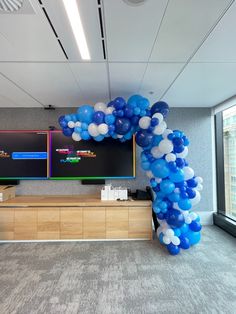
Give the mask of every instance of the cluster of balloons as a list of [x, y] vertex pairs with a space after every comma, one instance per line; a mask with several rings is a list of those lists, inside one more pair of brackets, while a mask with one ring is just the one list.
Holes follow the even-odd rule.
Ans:
[[71, 136], [75, 141], [88, 140], [92, 138], [96, 141], [101, 141], [106, 137], [111, 137], [119, 140], [123, 142], [132, 138], [133, 134], [136, 134], [136, 142], [143, 150], [141, 154], [141, 167], [146, 173], [150, 180], [150, 185], [154, 192], [155, 198], [153, 202], [153, 209], [156, 214], [160, 226], [158, 227], [157, 234], [161, 244], [167, 247], [170, 254], [175, 255], [179, 253], [181, 249], [187, 249], [200, 241], [200, 236], [201, 225], [199, 216], [192, 211], [192, 207], [200, 202], [201, 197], [200, 193], [203, 181], [201, 177], [195, 176], [194, 171], [188, 164], [187, 160], [189, 140], [182, 131], [168, 129], [164, 120], [169, 112], [169, 106], [164, 102], [160, 101], [156, 103], [151, 107], [148, 99], [138, 95], [132, 95], [126, 103], [124, 98], [118, 97], [107, 104], [101, 103], [96, 103], [94, 107], [89, 105], [83, 105], [77, 109], [77, 113], [59, 117], [59, 123], [65, 136]]

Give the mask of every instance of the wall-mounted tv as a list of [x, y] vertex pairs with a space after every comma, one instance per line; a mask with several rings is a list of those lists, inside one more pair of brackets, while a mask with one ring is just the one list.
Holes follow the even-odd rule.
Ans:
[[76, 142], [69, 137], [64, 136], [61, 131], [52, 131], [50, 134], [50, 179], [74, 180], [87, 179], [110, 179], [135, 178], [135, 144], [134, 137], [132, 140], [122, 143], [118, 140], [110, 138], [105, 138], [102, 142], [97, 142], [93, 140]]
[[0, 179], [4, 180], [21, 179], [47, 179], [49, 172], [48, 165], [49, 167], [48, 158], [48, 140], [49, 136], [47, 131], [0, 131]]

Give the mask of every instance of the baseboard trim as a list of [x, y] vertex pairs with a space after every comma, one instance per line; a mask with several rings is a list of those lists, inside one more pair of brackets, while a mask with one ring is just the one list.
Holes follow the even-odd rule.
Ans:
[[202, 226], [203, 225], [213, 225], [213, 213], [215, 212], [211, 211], [196, 211], [196, 215], [197, 213], [200, 217]]
[[111, 242], [130, 241], [150, 241], [153, 239], [147, 238], [133, 239], [129, 238], [131, 239], [65, 239], [49, 240], [45, 239], [47, 240], [0, 240], [0, 244], [7, 243], [38, 243], [57, 242]]

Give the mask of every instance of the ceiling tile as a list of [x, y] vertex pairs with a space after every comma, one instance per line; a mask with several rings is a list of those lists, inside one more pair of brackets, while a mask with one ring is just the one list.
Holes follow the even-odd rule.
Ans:
[[219, 23], [199, 50], [191, 61], [196, 62], [236, 62], [236, 44], [234, 31], [236, 27], [236, 3], [234, 3]]
[[0, 74], [0, 107], [41, 107], [41, 104], [36, 101], [26, 93]]
[[138, 93], [144, 72], [145, 72], [146, 64], [144, 63], [109, 63], [110, 82], [111, 88], [111, 94], [112, 98], [114, 98], [118, 96], [121, 96], [126, 98], [133, 94], [134, 94]]
[[107, 43], [109, 61], [147, 61], [151, 52], [151, 49], [155, 39], [167, 2], [167, 0], [148, 0], [143, 5], [137, 6], [130, 6], [122, 0], [104, 0], [105, 16], [105, 20]]
[[70, 63], [71, 69], [76, 79], [79, 83], [83, 96], [86, 101], [93, 102], [97, 102], [102, 101], [106, 102], [109, 101], [108, 78], [107, 71], [107, 67], [106, 63]]
[[51, 104], [57, 106], [65, 107], [70, 106], [77, 106], [78, 103], [83, 100], [82, 94], [71, 70], [67, 63], [2, 63], [0, 66], [0, 71], [28, 92], [45, 105]]
[[235, 81], [236, 63], [232, 64], [226, 63], [191, 63], [186, 68], [163, 98], [166, 101], [173, 107], [212, 107], [233, 96], [236, 90], [235, 85]]
[[175, 78], [184, 65], [183, 63], [149, 63], [145, 74], [140, 92], [143, 96], [145, 96], [150, 100], [155, 102], [156, 101], [161, 97], [164, 91], [168, 88], [171, 83]]
[[159, 62], [185, 62], [200, 44], [204, 37], [214, 24], [220, 15], [229, 3], [230, 0], [174, 0], [170, 0], [158, 37], [151, 56], [150, 61]]

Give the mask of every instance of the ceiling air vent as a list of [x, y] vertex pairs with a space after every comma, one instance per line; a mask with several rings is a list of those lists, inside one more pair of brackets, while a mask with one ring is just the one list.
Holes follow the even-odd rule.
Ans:
[[0, 0], [0, 11], [10, 12], [14, 12], [19, 10], [22, 7], [23, 3], [24, 0]]

